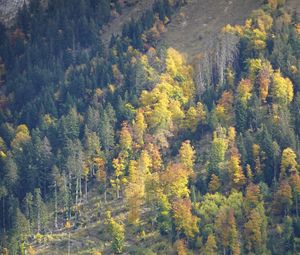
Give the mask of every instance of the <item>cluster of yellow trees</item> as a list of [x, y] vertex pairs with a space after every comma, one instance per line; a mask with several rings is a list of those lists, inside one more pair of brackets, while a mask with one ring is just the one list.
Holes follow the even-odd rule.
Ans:
[[[199, 232], [199, 224], [200, 218], [193, 214], [193, 205], [191, 201], [189, 185], [194, 180], [196, 152], [189, 141], [183, 142], [176, 158], [163, 163], [163, 149], [168, 147], [168, 139], [184, 128], [188, 128], [191, 132], [195, 132], [200, 125], [206, 123], [207, 111], [201, 102], [191, 105], [194, 100], [195, 88], [192, 77], [192, 68], [186, 64], [184, 57], [173, 49], [168, 49], [167, 53], [165, 69], [161, 75], [158, 82], [152, 90], [142, 90], [140, 100], [140, 108], [136, 109], [135, 119], [130, 123], [124, 123], [120, 132], [119, 149], [118, 157], [113, 160], [114, 178], [110, 181], [116, 193], [117, 198], [124, 197], [128, 207], [128, 223], [139, 225], [143, 208], [159, 209], [162, 215], [173, 220], [177, 231], [185, 236], [187, 240], [193, 240]], [[293, 98], [293, 85], [289, 79], [283, 77], [279, 70], [275, 72], [268, 60], [256, 59], [250, 59], [248, 65], [248, 77], [241, 80], [235, 89], [226, 91], [222, 95], [216, 106], [216, 115], [219, 122], [228, 128], [218, 127], [214, 132], [208, 169], [212, 171], [208, 185], [209, 191], [216, 196], [220, 196], [221, 187], [230, 187], [235, 190], [247, 189], [245, 197], [240, 193], [233, 193], [232, 196], [242, 196], [236, 201], [243, 201], [247, 214], [247, 220], [244, 227], [248, 249], [261, 251], [265, 249], [266, 222], [259, 187], [251, 183], [254, 177], [261, 175], [260, 145], [253, 144], [253, 155], [255, 159], [255, 169], [251, 169], [249, 164], [244, 170], [241, 163], [241, 156], [237, 147], [236, 131], [232, 125], [234, 99], [240, 100], [246, 107], [252, 95], [257, 90], [260, 100], [264, 103], [271, 99], [273, 104], [284, 108]], [[217, 229], [223, 230], [213, 235], [209, 235], [206, 242], [205, 247], [207, 254], [214, 254], [217, 249], [216, 242], [220, 243], [224, 250], [231, 250], [233, 254], [240, 254], [236, 221], [236, 211], [229, 206], [225, 206], [218, 215], [214, 223]], [[283, 151], [282, 160], [282, 178], [297, 165], [294, 152], [289, 148]], [[298, 189], [298, 175], [291, 174], [288, 183], [282, 180], [278, 195], [278, 201], [288, 198], [292, 199], [291, 190], [289, 195], [287, 185], [291, 185], [294, 189]], [[174, 244], [179, 254], [184, 254], [186, 240], [180, 239]], [[149, 65], [145, 54], [143, 60], [146, 69], [155, 72], [154, 68]], [[202, 211], [205, 202], [195, 205]], [[229, 180], [229, 183], [222, 183], [221, 179]], [[255, 247], [258, 241], [262, 245]]]
[[142, 208], [161, 208], [162, 215], [167, 215], [174, 220], [178, 232], [182, 233], [188, 238], [193, 239], [198, 232], [198, 219], [192, 212], [192, 204], [190, 197], [189, 182], [194, 176], [195, 150], [188, 140], [183, 142], [176, 158], [167, 162], [163, 162], [163, 154], [164, 148], [169, 147], [168, 138], [185, 128], [189, 128], [194, 133], [200, 124], [206, 122], [206, 110], [200, 101], [195, 105], [189, 105], [194, 101], [195, 89], [192, 67], [186, 64], [186, 60], [180, 53], [173, 49], [168, 49], [165, 64], [165, 68], [162, 74], [149, 65], [147, 55], [140, 56], [145, 69], [152, 73], [156, 72], [159, 80], [153, 89], [141, 91], [140, 107], [135, 110], [135, 117], [131, 124], [124, 121], [119, 137], [119, 152], [117, 157], [113, 159], [114, 174], [111, 180], [111, 184], [117, 198], [124, 198], [128, 208], [128, 222], [135, 225], [140, 223]]
[[[111, 181], [112, 185], [116, 192], [116, 196], [120, 197], [122, 192], [128, 203], [129, 213], [129, 221], [132, 223], [138, 223], [140, 216], [140, 206], [147, 201], [154, 202], [153, 198], [148, 197], [155, 195], [158, 200], [167, 199], [168, 204], [171, 197], [174, 201], [177, 199], [187, 199], [189, 195], [188, 183], [190, 178], [193, 174], [193, 167], [195, 159], [195, 152], [191, 144], [187, 141], [183, 143], [179, 152], [178, 159], [174, 162], [170, 162], [165, 166], [163, 163], [161, 152], [164, 146], [168, 146], [167, 139], [170, 134], [188, 126], [194, 131], [200, 123], [205, 121], [206, 112], [203, 106], [200, 102], [195, 106], [188, 107], [188, 104], [194, 95], [195, 88], [192, 75], [192, 68], [186, 64], [185, 59], [182, 55], [173, 49], [168, 49], [167, 54], [165, 71], [160, 76], [159, 81], [153, 89], [149, 91], [142, 91], [140, 100], [141, 104], [140, 108], [136, 110], [136, 115], [133, 123], [124, 123], [120, 132], [119, 151], [118, 157], [113, 160], [114, 173], [114, 177]], [[142, 58], [147, 70], [156, 71], [149, 64], [145, 54]], [[184, 212], [174, 204], [174, 208], [176, 208], [182, 213]], [[191, 206], [187, 200], [186, 206]]]

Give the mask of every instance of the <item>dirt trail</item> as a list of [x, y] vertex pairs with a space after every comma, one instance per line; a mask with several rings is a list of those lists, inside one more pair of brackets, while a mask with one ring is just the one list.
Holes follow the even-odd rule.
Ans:
[[190, 59], [196, 54], [211, 45], [222, 27], [227, 24], [238, 24], [243, 23], [250, 14], [252, 10], [256, 9], [261, 5], [261, 0], [194, 0], [189, 0], [187, 5], [185, 5], [173, 19], [168, 27], [168, 31], [162, 36], [162, 43], [168, 47], [173, 47], [182, 52], [187, 54]]

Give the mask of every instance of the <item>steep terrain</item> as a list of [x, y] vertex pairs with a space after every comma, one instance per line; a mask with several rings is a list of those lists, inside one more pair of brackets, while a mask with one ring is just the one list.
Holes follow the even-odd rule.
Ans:
[[[263, 0], [246, 0], [241, 3], [239, 0], [219, 0], [217, 3], [213, 0], [189, 0], [185, 6], [181, 8], [179, 12], [175, 14], [172, 21], [167, 28], [167, 32], [162, 35], [161, 45], [174, 48], [192, 57], [199, 52], [208, 48], [212, 45], [222, 27], [226, 24], [242, 24], [254, 9], [256, 9], [262, 4]], [[122, 14], [115, 16], [108, 24], [104, 26], [101, 32], [104, 45], [108, 45], [111, 36], [121, 34], [123, 25], [133, 19], [139, 18], [144, 12], [152, 7], [154, 0], [138, 0], [135, 4], [127, 6], [122, 10]], [[14, 18], [17, 12], [28, 0], [0, 0], [0, 21], [8, 25], [12, 24]], [[300, 12], [299, 0], [289, 0], [287, 3], [288, 8], [292, 11]]]
[[[4, 82], [6, 104], [0, 105], [0, 254], [45, 255], [84, 254], [88, 255], [115, 254], [149, 255], [160, 254], [297, 254], [300, 250], [300, 221], [298, 214], [300, 187], [300, 140], [300, 22], [300, 18], [293, 14], [300, 11], [300, 0], [287, 0], [288, 12], [275, 0], [267, 4], [261, 0], [188, 0], [184, 1], [156, 0], [125, 1], [101, 0], [55, 0], [44, 15], [35, 15], [43, 12], [39, 6], [23, 13], [23, 20], [15, 30], [0, 31], [0, 77]], [[227, 41], [225, 51], [216, 44], [220, 30], [226, 26], [223, 33], [237, 40]], [[10, 20], [19, 3], [2, 1], [2, 6]], [[198, 53], [205, 51], [203, 64], [196, 70], [190, 63]], [[155, 3], [149, 18], [142, 14]], [[99, 47], [99, 32], [106, 49]], [[111, 37], [120, 34], [108, 48]], [[263, 4], [262, 8], [251, 16], [252, 12]]]
[[140, 0], [135, 4], [127, 6], [126, 7], [126, 4], [124, 9], [122, 9], [122, 14], [118, 15], [111, 20], [108, 24], [104, 26], [101, 32], [102, 34], [102, 40], [104, 44], [104, 45], [108, 45], [110, 41], [112, 35], [119, 35], [121, 34], [123, 25], [127, 23], [132, 19], [137, 19], [147, 10], [151, 9], [153, 4], [156, 0]]
[[181, 52], [185, 53], [190, 57], [211, 46], [216, 38], [222, 27], [226, 24], [242, 24], [245, 20], [250, 15], [253, 10], [258, 8], [263, 1], [257, 0], [221, 0], [217, 1], [213, 0], [190, 0], [175, 16], [171, 23], [168, 27], [168, 31], [164, 35], [162, 39], [162, 44], [164, 44], [168, 47], [173, 47]]

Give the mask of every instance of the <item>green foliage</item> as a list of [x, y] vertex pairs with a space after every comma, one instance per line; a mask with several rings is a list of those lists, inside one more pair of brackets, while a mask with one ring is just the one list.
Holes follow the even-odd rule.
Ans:
[[[123, 12], [123, 1], [65, 0], [48, 0], [48, 6], [41, 6], [40, 1], [33, 1], [19, 13], [14, 27], [7, 29], [0, 25], [0, 69], [2, 92], [1, 98], [0, 153], [0, 230], [1, 244], [12, 254], [34, 253], [32, 244], [43, 243], [48, 244], [47, 234], [56, 229], [61, 239], [66, 231], [70, 234], [83, 232], [85, 225], [90, 232], [90, 222], [99, 223], [101, 230], [100, 240], [109, 237], [112, 247], [101, 247], [101, 251], [119, 254], [126, 252], [140, 254], [171, 254], [175, 248], [178, 254], [200, 253], [205, 254], [299, 254], [299, 213], [298, 208], [300, 188], [299, 166], [297, 160], [299, 153], [300, 118], [299, 109], [300, 53], [299, 18], [286, 12], [283, 1], [270, 0], [263, 8], [254, 12], [243, 26], [226, 26], [223, 30], [225, 40], [207, 66], [209, 84], [196, 90], [196, 82], [199, 77], [184, 55], [172, 48], [166, 49], [155, 48], [167, 23], [172, 20], [172, 14], [183, 1], [157, 0], [149, 11], [125, 24], [121, 35], [113, 36], [109, 46], [102, 45], [101, 38], [111, 17]], [[230, 62], [225, 55], [231, 47], [240, 49]], [[112, 210], [107, 216], [104, 232], [102, 228], [103, 210]], [[219, 76], [226, 74], [226, 84], [219, 84]], [[231, 45], [232, 37], [225, 33], [235, 34], [236, 46]], [[69, 222], [67, 229], [59, 228]]]
[[110, 216], [110, 212], [108, 212], [107, 220], [108, 228], [112, 241], [112, 247], [113, 251], [117, 254], [119, 254], [123, 253], [124, 249], [125, 230], [123, 224], [119, 223], [114, 219]]
[[226, 138], [226, 134], [224, 134], [225, 130], [221, 128], [218, 130], [219, 131], [214, 133], [214, 134], [211, 151], [210, 156], [209, 167], [209, 171], [218, 175], [220, 174], [221, 164], [225, 159], [225, 154], [227, 150], [228, 146], [228, 139]]

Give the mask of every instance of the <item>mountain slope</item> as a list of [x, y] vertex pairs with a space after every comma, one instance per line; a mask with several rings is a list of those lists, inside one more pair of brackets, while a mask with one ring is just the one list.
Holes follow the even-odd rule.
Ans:
[[114, 35], [121, 35], [122, 31], [123, 25], [130, 22], [133, 19], [138, 19], [146, 10], [150, 10], [155, 0], [140, 0], [135, 2], [135, 4], [127, 6], [123, 9], [122, 8], [122, 13], [116, 17], [113, 18], [111, 22], [104, 26], [101, 32], [104, 45], [108, 45], [113, 34]]
[[[0, 75], [4, 100], [0, 108], [0, 253], [17, 255], [114, 254], [146, 255], [165, 254], [235, 254], [297, 254], [300, 250], [300, 221], [298, 216], [300, 187], [300, 140], [300, 19], [293, 11], [300, 6], [298, 1], [288, 0], [289, 14], [285, 9], [283, 0], [271, 0], [263, 4], [258, 1], [207, 1], [157, 0], [148, 15], [140, 15], [151, 7], [153, 1], [143, 1], [99, 0], [49, 0], [48, 8], [41, 8], [37, 1], [21, 13], [16, 27], [7, 29], [0, 25]], [[222, 28], [221, 44], [215, 44]], [[251, 10], [262, 7], [251, 15]], [[194, 58], [201, 51], [205, 53]]]
[[[172, 47], [187, 55], [191, 59], [200, 52], [213, 47], [214, 43], [217, 38], [220, 31], [226, 24], [243, 24], [245, 20], [249, 17], [252, 11], [258, 8], [265, 2], [261, 0], [246, 0], [242, 1], [238, 0], [221, 0], [217, 1], [211, 0], [191, 0], [174, 15], [171, 23], [167, 28], [167, 32], [162, 35], [161, 45], [168, 47]], [[300, 5], [298, 0], [287, 0], [286, 7], [292, 12], [300, 13]]]
[[221, 29], [223, 27], [227, 24], [242, 24], [251, 13], [252, 11], [256, 9], [261, 5], [262, 1], [254, 0], [245, 0], [241, 2], [240, 0], [221, 0], [217, 1], [211, 0], [190, 0], [174, 17], [171, 23], [168, 27], [168, 31], [162, 36], [162, 44], [164, 44], [168, 47], [173, 47], [181, 52], [185, 53], [189, 56], [192, 57], [201, 51], [213, 46], [214, 40], [216, 40], [217, 36]]

